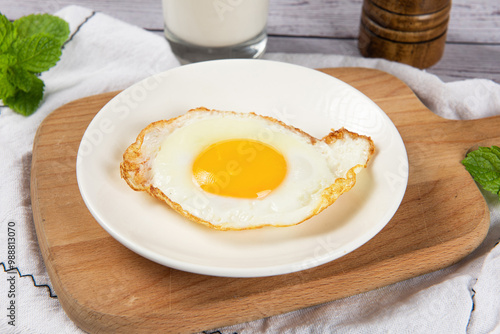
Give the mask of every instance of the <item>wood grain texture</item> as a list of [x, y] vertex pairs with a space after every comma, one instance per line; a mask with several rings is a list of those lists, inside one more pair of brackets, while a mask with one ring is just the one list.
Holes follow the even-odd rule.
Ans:
[[[331, 37], [341, 39], [350, 38], [357, 38], [359, 22], [363, 0], [310, 0], [306, 1], [292, 0], [270, 0], [269, 31], [272, 35]], [[73, 5], [78, 5], [90, 8], [112, 16], [129, 23], [151, 30], [163, 30], [163, 22], [161, 0], [49, 0], [45, 1], [33, 0], [2, 0], [0, 11], [12, 20], [36, 12], [44, 12], [53, 13], [66, 6]], [[500, 2], [489, 0], [453, 0], [448, 41], [456, 43], [500, 43], [499, 25], [500, 15]]]
[[[464, 45], [458, 44], [452, 44], [448, 43], [445, 48], [442, 58], [438, 63], [426, 70], [428, 72], [436, 75], [445, 82], [451, 82], [459, 80], [478, 78], [490, 79], [500, 84], [500, 65], [497, 65], [500, 54], [500, 45], [469, 44], [464, 50]], [[268, 44], [268, 52], [301, 53], [329, 54], [356, 57], [361, 56], [358, 46], [358, 39], [344, 39], [340, 40], [332, 39], [310, 38], [270, 37]], [[492, 61], [492, 57], [496, 57], [495, 61]]]
[[379, 0], [364, 0], [359, 33], [359, 40], [358, 44], [361, 54], [366, 57], [381, 58], [407, 64], [421, 69], [430, 67], [441, 59], [445, 47], [451, 4], [451, 0], [429, 1]]
[[398, 79], [381, 71], [357, 68], [323, 69], [323, 71], [349, 83], [370, 97], [387, 113], [400, 131], [408, 152], [410, 165], [408, 188], [399, 210], [385, 228], [365, 245], [339, 259], [321, 266], [292, 274], [261, 278], [229, 278], [198, 275], [172, 269], [152, 262], [132, 252], [113, 239], [93, 218], [85, 206], [78, 190], [75, 169], [76, 153], [83, 133], [96, 112], [117, 93], [107, 93], [75, 101], [56, 110], [46, 118], [38, 130], [33, 149], [31, 180], [31, 197], [36, 230], [43, 257], [54, 288], [66, 313], [80, 327], [89, 333], [190, 333], [248, 321], [311, 306], [377, 288], [445, 267], [457, 262], [478, 246], [486, 235], [489, 225], [489, 212], [483, 196], [460, 162], [469, 148], [480, 143], [500, 143], [500, 117], [470, 121], [453, 121], [440, 118], [425, 108], [408, 87]]
[[433, 13], [440, 11], [444, 8], [449, 6], [451, 0], [421, 0], [417, 1], [413, 0], [372, 0], [378, 7], [386, 9], [394, 13], [398, 13], [408, 15], [417, 15]]
[[[388, 1], [364, 0], [362, 11], [369, 18], [380, 26], [389, 29], [399, 31], [407, 31], [418, 32], [427, 31], [440, 25], [445, 22], [448, 23], [449, 15], [451, 7], [451, 1], [449, 0], [433, 3], [434, 7], [427, 5], [424, 11], [420, 10], [417, 16], [414, 10], [408, 11], [403, 11], [403, 6], [396, 12], [393, 10], [394, 4], [401, 5], [403, 1]], [[405, 3], [415, 4], [419, 4], [419, 1], [408, 1]], [[432, 35], [422, 39], [425, 40], [436, 37]], [[437, 36], [443, 33], [438, 31]]]
[[[271, 0], [270, 5], [268, 31], [270, 35], [269, 52], [323, 53], [353, 56], [362, 56], [356, 47], [359, 31], [359, 25], [363, 0], [311, 0], [307, 1], [287, 0]], [[487, 78], [500, 83], [500, 2], [488, 0], [453, 0], [448, 28], [445, 53], [437, 64], [427, 70], [435, 74], [445, 81], [453, 81], [469, 78]], [[160, 0], [103, 0], [50, 0], [46, 1], [30, 0], [3, 0], [0, 11], [12, 20], [34, 12], [47, 12], [52, 13], [68, 5], [78, 5], [88, 7], [149, 30], [163, 35], [163, 22]]]

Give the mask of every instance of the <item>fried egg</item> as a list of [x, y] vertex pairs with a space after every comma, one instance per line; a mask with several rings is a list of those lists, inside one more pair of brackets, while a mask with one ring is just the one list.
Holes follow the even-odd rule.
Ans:
[[197, 108], [173, 119], [154, 122], [141, 131], [135, 142], [126, 149], [120, 166], [121, 176], [132, 189], [145, 192], [167, 203], [174, 210], [193, 221], [221, 230], [235, 230], [252, 229], [267, 226], [289, 226], [298, 224], [319, 213], [332, 204], [339, 196], [352, 188], [356, 182], [356, 174], [366, 167], [374, 151], [374, 144], [369, 137], [351, 132], [343, 128], [332, 132], [320, 140], [273, 118], [252, 113], [242, 113]]

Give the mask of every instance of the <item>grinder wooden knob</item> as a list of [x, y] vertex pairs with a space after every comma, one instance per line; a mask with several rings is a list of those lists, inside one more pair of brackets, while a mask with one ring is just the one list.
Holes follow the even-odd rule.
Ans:
[[361, 18], [358, 46], [362, 55], [368, 57], [383, 58], [411, 65], [420, 68], [426, 68], [432, 66], [440, 60], [444, 51], [451, 4], [451, 0], [364, 0]]

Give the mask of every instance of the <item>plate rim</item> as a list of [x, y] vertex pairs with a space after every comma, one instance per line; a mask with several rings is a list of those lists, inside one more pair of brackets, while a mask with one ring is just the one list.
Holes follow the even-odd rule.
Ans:
[[382, 109], [362, 92], [345, 82], [324, 72], [298, 65], [271, 60], [264, 60], [230, 59], [228, 60], [215, 60], [184, 65], [151, 75], [133, 84], [117, 94], [98, 111], [87, 127], [78, 148], [76, 170], [78, 187], [85, 205], [101, 227], [115, 239], [132, 251], [148, 259], [165, 266], [184, 271], [198, 274], [227, 277], [262, 277], [286, 274], [313, 268], [335, 260], [351, 252], [365, 244], [381, 231], [389, 222], [397, 211], [402, 201], [408, 184], [408, 172], [405, 177], [404, 183], [397, 200], [393, 202], [391, 208], [387, 210], [384, 219], [385, 223], [376, 225], [369, 231], [372, 233], [363, 233], [361, 238], [356, 238], [357, 242], [348, 242], [349, 247], [343, 247], [342, 254], [332, 257], [331, 253], [326, 253], [305, 264], [303, 260], [301, 264], [282, 264], [271, 266], [230, 268], [223, 266], [217, 267], [195, 263], [189, 263], [173, 258], [168, 258], [153, 251], [139, 246], [122, 235], [108, 224], [105, 219], [96, 211], [87, 195], [81, 180], [81, 162], [82, 156], [80, 152], [85, 136], [106, 110], [112, 106], [114, 101], [127, 94], [135, 87], [154, 77], [161, 76], [167, 76], [178, 71], [182, 71], [186, 68], [209, 66], [214, 64], [240, 62], [239, 63], [255, 62], [265, 63], [274, 66], [283, 66], [297, 69], [301, 71], [315, 73], [346, 85], [369, 101], [386, 119], [395, 129], [403, 149], [403, 159], [406, 163], [407, 173], [409, 169], [408, 154], [398, 129]]

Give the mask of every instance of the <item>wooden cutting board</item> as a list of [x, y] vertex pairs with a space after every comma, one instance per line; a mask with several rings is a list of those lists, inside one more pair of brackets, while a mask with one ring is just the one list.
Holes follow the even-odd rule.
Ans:
[[388, 114], [399, 130], [406, 146], [410, 164], [408, 187], [400, 208], [386, 227], [367, 244], [339, 259], [312, 269], [280, 276], [257, 278], [228, 278], [199, 275], [172, 269], [152, 262], [128, 250], [104, 231], [87, 210], [78, 190], [75, 169], [77, 150], [84, 131], [93, 117], [116, 93], [108, 93], [77, 100], [61, 107], [48, 116], [38, 129], [33, 148], [31, 183], [32, 204], [38, 240], [52, 284], [62, 306], [70, 318], [85, 331], [92, 333], [186, 333], [212, 329], [288, 312], [367, 291], [443, 268], [457, 262], [476, 248], [484, 238], [489, 228], [489, 211], [481, 192], [460, 162], [470, 148], [479, 145], [500, 145], [500, 117], [468, 121], [444, 120], [428, 110], [405, 84], [393, 76], [377, 70], [358, 68], [337, 68], [321, 70], [354, 86], [372, 99]]

